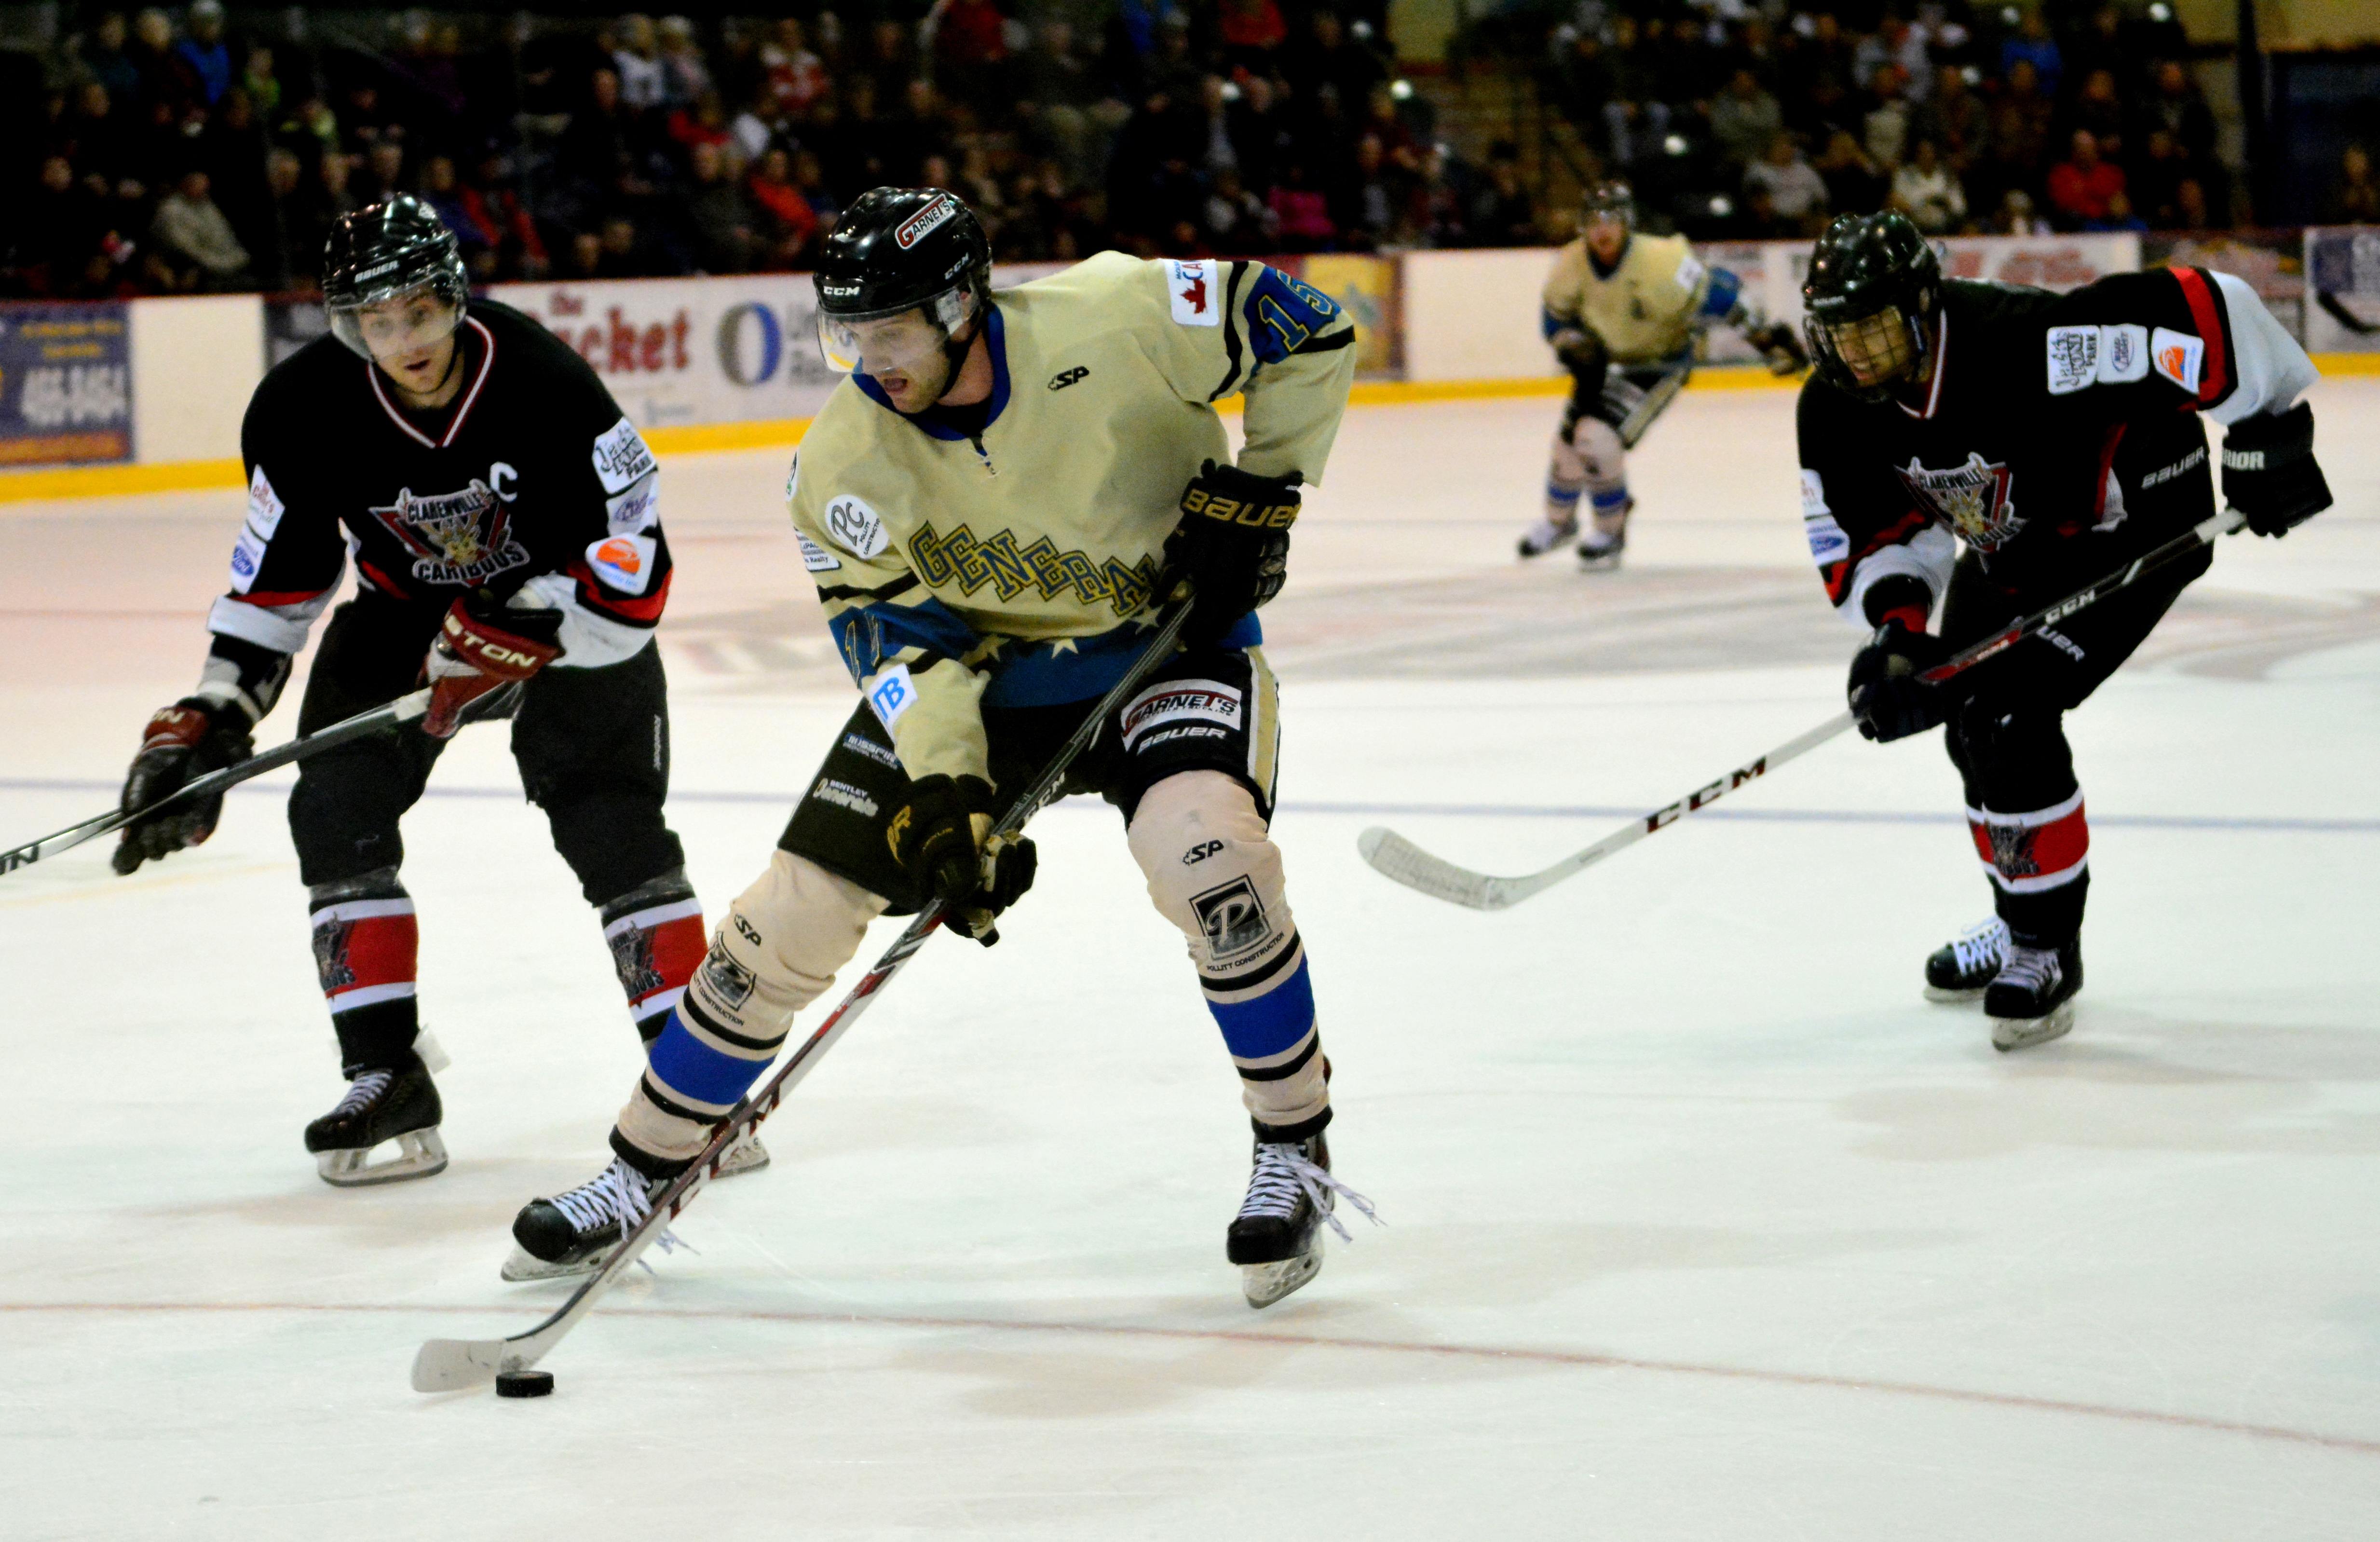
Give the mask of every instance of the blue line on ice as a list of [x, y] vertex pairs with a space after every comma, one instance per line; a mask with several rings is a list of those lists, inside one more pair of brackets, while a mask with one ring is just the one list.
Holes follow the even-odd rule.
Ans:
[[[1278, 811], [1291, 814], [1360, 817], [1635, 820], [1650, 811], [1641, 807], [1585, 805], [1455, 804], [1284, 800]], [[2118, 814], [2093, 812], [2094, 828], [2299, 833], [2380, 833], [2380, 819]], [[1831, 809], [1712, 808], [1698, 815], [1703, 820], [1800, 823], [1945, 825], [1965, 822], [1958, 812]], [[670, 795], [671, 804], [759, 804], [789, 808], [799, 794], [790, 791], [676, 790]], [[86, 792], [113, 798], [119, 784], [86, 779], [0, 778], [0, 792]], [[424, 794], [427, 798], [522, 800], [523, 795], [515, 788], [432, 786]], [[286, 791], [286, 778], [269, 778], [233, 789], [235, 795]], [[1106, 806], [1075, 799], [1054, 806], [1080, 813], [1102, 809]]]

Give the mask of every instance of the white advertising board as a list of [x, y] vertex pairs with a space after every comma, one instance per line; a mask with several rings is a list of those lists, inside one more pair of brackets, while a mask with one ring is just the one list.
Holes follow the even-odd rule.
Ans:
[[[826, 366], [816, 345], [814, 282], [807, 273], [504, 285], [491, 288], [490, 297], [519, 309], [562, 336], [592, 365], [625, 412], [641, 428], [785, 419], [813, 416], [841, 378]], [[993, 271], [995, 287], [1009, 286], [1059, 269], [1049, 264], [1001, 266]]]

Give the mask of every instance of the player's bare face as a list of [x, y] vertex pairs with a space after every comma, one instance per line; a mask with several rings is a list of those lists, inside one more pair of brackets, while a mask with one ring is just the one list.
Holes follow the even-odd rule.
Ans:
[[452, 388], [458, 317], [454, 306], [428, 292], [415, 292], [360, 309], [356, 314], [357, 328], [374, 362], [415, 405], [438, 405], [431, 399]]
[[1623, 253], [1629, 237], [1629, 228], [1625, 223], [1615, 219], [1597, 217], [1588, 221], [1585, 233], [1588, 249], [1597, 261], [1608, 267], [1616, 263]]
[[872, 321], [831, 323], [821, 331], [830, 363], [872, 378], [903, 413], [919, 412], [941, 399], [951, 380], [952, 367], [946, 349], [947, 334], [919, 309]]
[[1888, 308], [1873, 315], [1827, 327], [1828, 342], [1862, 387], [1878, 386], [1899, 380], [1910, 372], [1915, 351], [1911, 339], [1910, 327], [1897, 308]]

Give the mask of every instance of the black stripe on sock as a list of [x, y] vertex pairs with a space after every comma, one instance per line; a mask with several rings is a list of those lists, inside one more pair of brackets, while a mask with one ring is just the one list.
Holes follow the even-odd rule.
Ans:
[[713, 1112], [692, 1109], [662, 1092], [649, 1071], [640, 1078], [642, 1090], [649, 1100], [661, 1111], [673, 1117], [707, 1125], [715, 1124], [722, 1116]]
[[680, 1008], [706, 1032], [739, 1048], [772, 1054], [783, 1045], [786, 1035], [782, 1033], [771, 1038], [756, 1038], [727, 1027], [702, 1008], [690, 988], [680, 1002]]
[[1262, 984], [1282, 971], [1293, 958], [1299, 956], [1298, 934], [1292, 931], [1285, 946], [1262, 965], [1238, 975], [1220, 978], [1200, 973], [1200, 983], [1205, 990], [1214, 992], [1230, 992], [1248, 990]]
[[1260, 1068], [1236, 1067], [1242, 1080], [1253, 1082], [1275, 1082], [1287, 1079], [1299, 1072], [1310, 1062], [1318, 1051], [1318, 1033], [1310, 1033], [1305, 1049], [1291, 1060], [1277, 1066]]

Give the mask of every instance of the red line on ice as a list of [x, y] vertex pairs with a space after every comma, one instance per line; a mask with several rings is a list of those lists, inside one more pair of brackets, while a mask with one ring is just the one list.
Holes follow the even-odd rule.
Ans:
[[[2191, 1415], [1910, 1382], [1653, 1359], [1587, 1351], [1424, 1342], [1262, 1331], [984, 1318], [740, 1309], [658, 1309], [631, 1307], [602, 1310], [597, 1316], [698, 1320], [731, 1320], [892, 1328], [1011, 1331], [1165, 1341], [1196, 1341], [1368, 1352], [1617, 1370], [1889, 1395], [2246, 1436], [2380, 1456], [2380, 1440]], [[0, 1303], [0, 1313], [157, 1313], [487, 1314], [492, 1308], [471, 1305], [271, 1302], [143, 1303]]]

